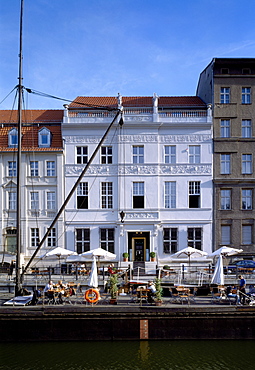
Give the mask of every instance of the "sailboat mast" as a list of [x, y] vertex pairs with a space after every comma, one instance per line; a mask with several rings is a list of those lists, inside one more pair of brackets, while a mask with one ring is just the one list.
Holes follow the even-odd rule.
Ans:
[[19, 68], [18, 87], [17, 85], [18, 91], [18, 142], [17, 165], [17, 192], [16, 199], [17, 203], [16, 224], [16, 271], [15, 292], [15, 296], [19, 295], [22, 286], [21, 277], [21, 265], [20, 261], [21, 249], [21, 178], [20, 180], [21, 174], [21, 147], [22, 131], [21, 133], [22, 127], [22, 107], [23, 91], [23, 87], [22, 83], [23, 79], [22, 73], [23, 69], [23, 53], [22, 49], [23, 19], [23, 5], [24, 1], [21, 0], [20, 19], [20, 38], [19, 61]]

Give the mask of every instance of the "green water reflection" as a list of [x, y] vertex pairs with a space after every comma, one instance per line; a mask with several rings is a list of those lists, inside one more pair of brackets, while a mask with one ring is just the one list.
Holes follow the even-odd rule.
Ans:
[[246, 369], [254, 369], [255, 365], [255, 350], [254, 341], [152, 341], [130, 342], [124, 341], [122, 342], [83, 342], [43, 343], [8, 343], [0, 344], [0, 369], [3, 370], [49, 370], [98, 370], [151, 369], [155, 369], [159, 370], [164, 369], [220, 370], [225, 369], [237, 370]]

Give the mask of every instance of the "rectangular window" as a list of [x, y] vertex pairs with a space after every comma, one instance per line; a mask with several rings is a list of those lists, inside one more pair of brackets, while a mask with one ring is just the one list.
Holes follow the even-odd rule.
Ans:
[[252, 155], [250, 154], [243, 154], [242, 157], [242, 174], [252, 174]]
[[31, 207], [31, 209], [38, 210], [39, 208], [39, 192], [32, 192], [30, 193], [30, 197], [31, 203], [30, 201]]
[[249, 119], [244, 119], [246, 120], [242, 120], [242, 138], [250, 138], [252, 137], [252, 133], [251, 120]]
[[230, 170], [231, 165], [230, 160], [230, 154], [221, 154], [221, 158], [220, 156], [221, 161], [220, 166], [221, 164], [221, 174], [230, 174], [230, 172], [231, 168]]
[[88, 161], [88, 148], [87, 146], [84, 146], [80, 147], [76, 147], [76, 160], [77, 164], [86, 164]]
[[231, 243], [231, 226], [227, 225], [222, 225], [221, 228], [221, 244], [226, 245], [230, 245]]
[[76, 229], [76, 233], [75, 231], [76, 237], [76, 252], [79, 254], [90, 250], [90, 229], [88, 228], [84, 228], [79, 229]]
[[17, 196], [16, 192], [10, 192], [8, 193], [9, 197], [9, 210], [16, 210], [16, 194]]
[[144, 183], [142, 182], [134, 182], [133, 185], [133, 208], [144, 208]]
[[188, 246], [194, 248], [201, 250], [202, 250], [202, 228], [188, 228], [187, 232], [188, 240]]
[[114, 228], [110, 228], [108, 229], [100, 229], [100, 247], [112, 253], [116, 253], [114, 251]]
[[196, 181], [191, 181], [193, 182], [189, 182], [189, 208], [200, 208], [200, 182]]
[[112, 164], [112, 159], [113, 161], [112, 154], [112, 146], [105, 146], [101, 148], [101, 164]]
[[55, 163], [55, 161], [47, 161], [47, 176], [56, 176]]
[[176, 208], [176, 182], [165, 182], [165, 208]]
[[230, 136], [230, 120], [226, 119], [222, 120], [221, 119], [220, 133], [220, 137], [223, 138], [229, 138]]
[[144, 147], [142, 146], [133, 146], [133, 163], [135, 164], [144, 163]]
[[200, 146], [196, 146], [190, 145], [189, 148], [189, 163], [192, 164], [196, 164], [200, 163]]
[[173, 253], [177, 252], [177, 245], [178, 239], [177, 241], [178, 235], [178, 229], [176, 228], [164, 228], [163, 231], [163, 247], [164, 253], [170, 254], [168, 253]]
[[251, 210], [252, 208], [252, 189], [242, 189], [242, 209], [245, 210]]
[[55, 210], [56, 208], [56, 196], [55, 192], [47, 192], [47, 209], [50, 210]]
[[38, 161], [30, 161], [30, 176], [35, 177], [36, 175], [36, 178], [39, 174], [38, 165]]
[[113, 208], [113, 186], [112, 182], [102, 182], [101, 185], [101, 196], [102, 208]]
[[220, 94], [220, 103], [223, 104], [229, 104], [230, 102], [230, 88], [226, 87], [221, 87]]
[[176, 164], [176, 146], [165, 146], [164, 149], [164, 153], [165, 163], [168, 164]]
[[86, 182], [80, 182], [77, 189], [77, 208], [80, 209], [88, 209], [88, 183]]
[[56, 247], [56, 228], [52, 228], [47, 238], [47, 246], [50, 247]]
[[230, 210], [231, 208], [231, 190], [229, 189], [221, 189], [221, 210]]
[[8, 176], [13, 177], [17, 176], [17, 168], [16, 161], [9, 161], [8, 164]]
[[31, 247], [37, 247], [39, 244], [39, 228], [31, 228]]
[[249, 87], [243, 87], [242, 90], [242, 104], [250, 104], [251, 102], [251, 88]]
[[242, 228], [242, 244], [248, 245], [252, 244], [252, 226], [250, 225], [243, 225]]

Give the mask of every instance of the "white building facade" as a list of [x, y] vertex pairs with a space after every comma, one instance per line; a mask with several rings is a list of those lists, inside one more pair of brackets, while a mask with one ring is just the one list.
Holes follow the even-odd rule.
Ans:
[[118, 262], [122, 260], [123, 253], [129, 253], [129, 264], [140, 262], [150, 265], [150, 252], [156, 252], [156, 262], [159, 266], [178, 250], [191, 246], [209, 253], [212, 249], [212, 124], [211, 109], [199, 97], [159, 97], [155, 94], [151, 97], [78, 97], [65, 109], [62, 128], [65, 158], [65, 197], [66, 197], [112, 121], [118, 109], [122, 109], [124, 125], [114, 124], [65, 209], [65, 226], [66, 248], [80, 253], [100, 246], [116, 254]]

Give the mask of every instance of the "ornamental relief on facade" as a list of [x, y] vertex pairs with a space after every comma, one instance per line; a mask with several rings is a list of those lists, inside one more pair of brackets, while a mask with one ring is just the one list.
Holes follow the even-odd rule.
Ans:
[[158, 218], [158, 213], [156, 212], [134, 212], [132, 213], [127, 213], [126, 216], [127, 219], [145, 219], [143, 218], [150, 219], [154, 219]]
[[[120, 142], [119, 143], [125, 142], [126, 143], [135, 143], [139, 142], [148, 143], [154, 142], [163, 143], [197, 143], [210, 142], [212, 139], [211, 135], [204, 135], [199, 135], [119, 135], [117, 140], [116, 136], [113, 138], [109, 136], [105, 138], [105, 142], [107, 143], [111, 142], [112, 143]], [[82, 144], [84, 143], [88, 144], [99, 143], [102, 137], [100, 136], [65, 136], [64, 139], [66, 143]]]
[[[105, 165], [92, 165], [87, 169], [86, 175], [108, 175], [112, 176], [117, 175], [144, 175], [175, 174], [175, 175], [182, 174], [180, 175], [187, 174], [203, 174], [210, 175], [212, 172], [212, 165], [195, 165], [191, 164], [189, 165], [179, 164], [174, 165], [118, 165], [120, 166], [114, 165], [109, 166]], [[69, 165], [65, 167], [65, 175], [74, 175], [79, 176], [82, 171], [84, 167], [76, 165]]]

